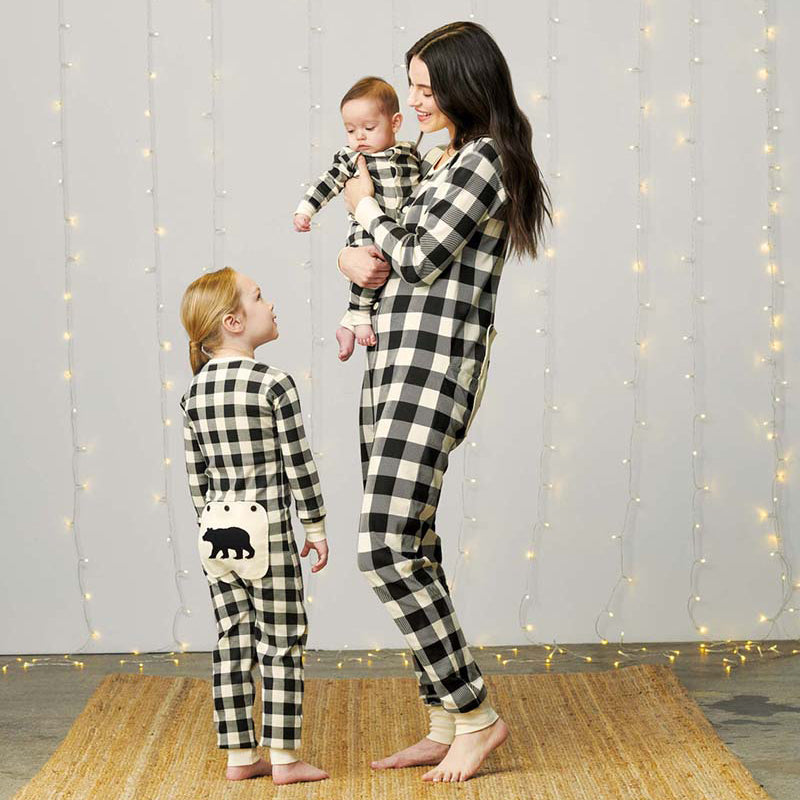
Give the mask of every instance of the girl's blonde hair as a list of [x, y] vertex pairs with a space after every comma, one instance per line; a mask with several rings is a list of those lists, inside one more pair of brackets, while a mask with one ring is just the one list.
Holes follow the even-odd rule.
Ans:
[[241, 307], [240, 289], [236, 281], [236, 271], [230, 267], [225, 267], [219, 270], [207, 273], [198, 278], [187, 287], [182, 298], [180, 311], [181, 321], [189, 337], [189, 357], [193, 374], [197, 374], [213, 355], [209, 352], [221, 345], [222, 333], [221, 322], [226, 315], [240, 311]]

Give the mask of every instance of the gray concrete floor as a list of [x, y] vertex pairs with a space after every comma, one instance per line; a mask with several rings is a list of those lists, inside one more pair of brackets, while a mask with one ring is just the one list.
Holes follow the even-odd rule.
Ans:
[[[726, 674], [723, 659], [726, 653], [699, 654], [697, 644], [649, 644], [640, 657], [647, 663], [669, 663], [663, 654], [678, 649], [680, 653], [673, 665], [676, 674], [726, 744], [775, 800], [799, 800], [800, 792], [800, 703], [797, 696], [800, 679], [800, 659], [790, 655], [746, 653], [747, 660]], [[0, 800], [7, 800], [36, 773], [54, 751], [103, 677], [111, 672], [140, 672], [136, 663], [119, 664], [130, 655], [110, 654], [84, 656], [85, 667], [47, 665], [24, 669], [15, 656], [0, 656], [0, 663], [9, 665], [0, 676]], [[549, 667], [545, 667], [542, 647], [490, 647], [474, 649], [475, 657], [485, 674], [599, 671], [613, 667], [614, 649], [597, 645], [562, 645], [570, 651], [556, 656]], [[306, 658], [307, 678], [338, 678], [414, 676], [399, 650], [385, 650], [370, 656], [367, 651], [308, 651]], [[143, 673], [210, 679], [210, 653], [179, 654], [179, 664], [145, 662]], [[775, 643], [781, 653], [792, 653], [788, 642]], [[591, 656], [591, 663], [570, 655]], [[632, 652], [637, 646], [628, 642], [625, 651]], [[623, 666], [635, 662], [622, 658]]]

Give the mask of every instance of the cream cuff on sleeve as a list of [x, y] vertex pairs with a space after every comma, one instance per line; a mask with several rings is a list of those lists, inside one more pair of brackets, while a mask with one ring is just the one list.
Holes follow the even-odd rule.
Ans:
[[315, 522], [302, 522], [305, 532], [305, 537], [307, 541], [312, 542], [324, 541], [327, 539], [325, 529], [325, 521], [324, 518]]
[[384, 213], [380, 206], [377, 202], [374, 197], [369, 196], [365, 196], [358, 203], [354, 211], [354, 216], [364, 229], [368, 231], [370, 222]]
[[302, 214], [311, 217], [316, 213], [316, 209], [312, 204], [305, 200], [301, 200], [294, 212], [294, 214]]
[[342, 326], [355, 333], [355, 325], [371, 325], [371, 316], [369, 311], [363, 310], [365, 311], [349, 309], [348, 310], [341, 319], [339, 323]]

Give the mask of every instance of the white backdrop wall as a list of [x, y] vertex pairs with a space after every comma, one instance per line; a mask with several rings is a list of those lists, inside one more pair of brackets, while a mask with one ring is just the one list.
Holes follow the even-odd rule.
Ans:
[[[647, 426], [634, 450], [634, 486], [641, 501], [625, 542], [626, 571], [635, 578], [614, 595], [614, 618], [600, 615], [600, 634], [629, 641], [756, 638], [781, 601], [781, 568], [758, 509], [769, 509], [775, 457], [762, 423], [771, 416], [769, 371], [758, 359], [769, 352], [770, 277], [761, 251], [768, 198], [767, 119], [759, 76], [764, 23], [755, 0], [648, 3], [651, 32], [645, 39], [649, 109], [643, 129], [648, 195], [640, 197], [634, 144], [640, 115], [637, 82], [640, 0], [561, 0], [557, 23], [547, 19], [553, 2], [376, 2], [364, 13], [347, 3], [151, 1], [154, 117], [148, 120], [148, 3], [64, 1], [62, 31], [55, 3], [18, 3], [6, 13], [2, 58], [4, 275], [3, 509], [2, 652], [73, 652], [96, 629], [90, 652], [172, 649], [175, 638], [192, 649], [210, 649], [215, 638], [212, 612], [194, 541], [196, 528], [183, 470], [179, 399], [191, 375], [178, 309], [182, 291], [206, 267], [231, 265], [255, 278], [275, 304], [282, 335], [256, 355], [296, 376], [306, 412], [315, 409], [314, 434], [327, 509], [332, 556], [329, 568], [309, 581], [312, 648], [402, 646], [402, 639], [356, 569], [356, 534], [361, 491], [356, 420], [364, 351], [341, 365], [333, 333], [348, 298], [333, 260], [346, 230], [341, 200], [324, 210], [310, 239], [291, 230], [291, 212], [307, 182], [345, 141], [338, 111], [339, 97], [360, 76], [377, 73], [393, 81], [405, 106], [404, 74], [395, 68], [406, 48], [430, 28], [471, 14], [490, 29], [508, 58], [518, 99], [534, 125], [534, 151], [550, 186], [560, 215], [551, 294], [534, 294], [547, 284], [546, 260], [507, 263], [499, 293], [493, 361], [466, 468], [464, 446], [453, 454], [437, 523], [450, 573], [462, 548], [455, 599], [468, 637], [474, 643], [597, 642], [596, 622], [619, 575], [619, 546], [609, 536], [622, 525], [628, 493], [625, 459], [633, 416], [631, 378], [635, 311], [635, 227], [638, 203], [646, 202], [646, 322], [638, 396]], [[800, 4], [773, 1], [781, 176], [780, 240], [774, 256], [785, 279], [782, 336], [785, 377], [798, 373], [798, 183]], [[682, 337], [692, 326], [690, 270], [681, 258], [690, 248], [690, 146], [678, 142], [687, 133], [691, 14], [700, 8], [701, 92], [696, 106], [703, 214], [699, 260], [704, 294], [695, 380], [705, 393], [703, 547], [709, 561], [698, 574], [695, 616], [709, 631], [700, 637], [687, 614], [693, 518], [691, 348]], [[787, 560], [799, 574], [795, 456], [800, 433], [791, 384], [783, 389], [781, 439], [788, 458], [780, 505]], [[554, 401], [549, 442], [558, 445], [541, 473], [544, 336], [536, 334], [550, 308]], [[166, 391], [168, 503], [156, 502], [165, 480], [156, 297], [158, 281], [164, 290], [162, 371], [173, 387]], [[71, 214], [72, 325], [67, 343], [62, 152]], [[73, 514], [72, 431], [67, 346], [72, 345], [79, 480], [77, 526], [64, 524]], [[154, 263], [152, 160], [146, 157], [152, 120], [156, 134], [161, 271], [146, 272]], [[533, 562], [528, 558], [541, 481], [553, 483]], [[517, 613], [527, 583], [533, 594], [526, 637]], [[797, 637], [796, 615], [786, 611], [774, 635]], [[64, 108], [59, 112], [60, 36], [65, 47]], [[203, 116], [211, 107], [213, 67], [218, 70], [216, 122]], [[407, 110], [402, 137], [416, 138], [414, 114]], [[67, 127], [61, 150], [55, 147], [62, 113]], [[214, 231], [214, 171], [221, 197]], [[191, 614], [179, 614], [178, 580]], [[77, 564], [75, 536], [88, 563]]]

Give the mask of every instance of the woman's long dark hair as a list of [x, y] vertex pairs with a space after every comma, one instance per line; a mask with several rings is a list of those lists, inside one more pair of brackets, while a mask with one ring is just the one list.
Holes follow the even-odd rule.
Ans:
[[509, 70], [506, 60], [492, 36], [481, 26], [474, 22], [458, 21], [437, 28], [418, 40], [406, 53], [407, 71], [413, 56], [420, 58], [428, 68], [433, 96], [439, 108], [455, 125], [454, 147], [459, 149], [468, 142], [482, 136], [491, 136], [497, 144], [503, 167], [502, 182], [509, 199], [503, 208], [508, 226], [511, 251], [521, 257], [526, 254], [535, 259], [543, 237], [545, 216], [552, 222], [549, 193], [543, 182], [532, 151], [532, 129], [529, 121], [516, 102]]

